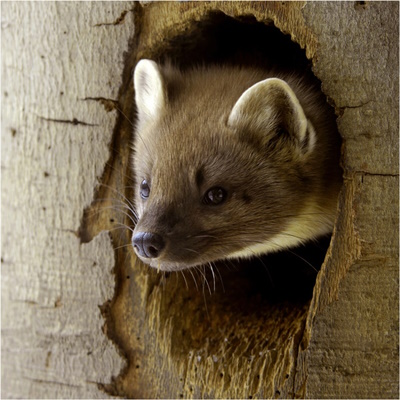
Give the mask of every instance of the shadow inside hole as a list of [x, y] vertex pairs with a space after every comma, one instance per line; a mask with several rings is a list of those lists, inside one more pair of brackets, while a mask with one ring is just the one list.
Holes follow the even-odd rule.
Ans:
[[308, 74], [311, 70], [311, 62], [306, 58], [304, 50], [296, 43], [292, 41], [289, 35], [283, 33], [273, 25], [272, 21], [266, 24], [258, 22], [254, 16], [231, 18], [220, 12], [211, 12], [206, 19], [194, 22], [189, 30], [165, 43], [163, 51], [155, 56], [158, 62], [169, 60], [178, 65], [183, 69], [196, 65], [218, 64], [239, 65], [244, 65], [282, 71], [294, 71]]
[[[254, 313], [256, 314], [265, 307], [277, 306], [282, 303], [290, 304], [294, 307], [303, 306], [312, 298], [314, 284], [319, 270], [323, 262], [330, 243], [330, 236], [326, 236], [315, 242], [311, 242], [292, 249], [245, 260], [225, 260], [203, 268], [201, 273], [195, 270], [191, 273], [187, 271], [184, 272], [185, 280], [179, 282], [182, 287], [186, 286], [192, 297], [197, 298], [199, 305], [203, 304], [205, 312], [206, 305], [213, 306], [217, 303], [219, 311], [226, 312], [230, 309], [234, 310], [236, 314], [244, 313], [248, 315]], [[170, 279], [172, 275], [168, 275], [166, 280]]]
[[[221, 272], [226, 266], [219, 265], [223, 289], [228, 296], [231, 291], [243, 303], [247, 300], [251, 303], [255, 302], [257, 308], [262, 304], [277, 304], [283, 302], [289, 302], [295, 304], [304, 304], [311, 299], [316, 278], [319, 270], [323, 262], [330, 243], [330, 235], [319, 240], [291, 249], [247, 260], [235, 261], [227, 272]], [[232, 278], [232, 269], [236, 276]]]

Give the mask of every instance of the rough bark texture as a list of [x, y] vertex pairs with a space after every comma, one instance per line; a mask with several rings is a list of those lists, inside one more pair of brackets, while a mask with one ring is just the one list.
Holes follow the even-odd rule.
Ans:
[[[398, 3], [354, 2], [162, 2], [137, 5], [133, 14], [131, 3], [66, 3], [2, 4], [3, 97], [2, 158], [3, 177], [2, 192], [2, 361], [3, 397], [101, 397], [92, 382], [102, 382], [107, 394], [143, 398], [270, 398], [398, 398]], [[169, 55], [183, 63], [219, 58], [221, 48], [213, 40], [215, 26], [232, 27], [237, 21], [254, 26], [254, 22], [275, 26], [302, 47], [338, 116], [338, 128], [343, 139], [342, 160], [344, 179], [334, 234], [310, 301], [307, 295], [291, 297], [288, 290], [267, 297], [258, 285], [260, 275], [252, 278], [245, 266], [235, 271], [220, 268], [221, 278], [205, 280], [200, 276], [158, 274], [139, 263], [130, 248], [130, 229], [122, 229], [120, 224], [131, 225], [120, 203], [131, 195], [130, 146], [134, 117], [132, 71], [139, 58], [164, 58]], [[102, 308], [107, 336], [115, 343], [128, 362], [121, 374], [107, 384], [123, 364], [103, 335], [97, 306], [112, 297], [112, 249], [103, 230], [109, 230], [114, 248], [115, 284], [113, 300]], [[74, 236], [83, 208], [87, 205], [104, 165], [104, 171], [92, 205], [85, 212], [79, 232], [83, 244]], [[87, 97], [114, 99], [101, 104], [120, 110], [115, 124], [115, 111], [107, 115], [99, 102], [80, 100]], [[274, 50], [275, 32], [271, 30], [263, 39]], [[128, 38], [132, 38], [124, 66], [122, 60]], [[111, 140], [111, 154], [107, 154], [107, 144]], [[283, 40], [279, 45], [291, 47]]]
[[95, 398], [110, 397], [97, 388], [97, 383], [108, 383], [113, 375], [118, 374], [124, 363], [113, 343], [101, 332], [104, 321], [98, 307], [113, 297], [114, 283], [114, 253], [108, 234], [104, 232], [89, 244], [81, 245], [77, 234], [83, 210], [93, 199], [93, 190], [110, 155], [109, 147], [117, 112], [107, 112], [101, 102], [84, 98], [117, 99], [123, 62], [123, 52], [127, 50], [129, 37], [133, 34], [132, 13], [126, 15], [124, 24], [107, 26], [133, 7], [130, 3], [14, 2], [1, 2], [2, 54], [2, 138], [1, 142], [2, 190], [2, 326], [2, 377], [1, 398]]

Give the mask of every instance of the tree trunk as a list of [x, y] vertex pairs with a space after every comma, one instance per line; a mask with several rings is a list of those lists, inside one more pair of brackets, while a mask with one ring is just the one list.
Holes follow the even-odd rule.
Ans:
[[[123, 63], [123, 53], [133, 32], [132, 3], [63, 2], [2, 2], [2, 91], [2, 377], [1, 398], [99, 398], [108, 397], [96, 384], [110, 382], [112, 376], [118, 374], [124, 363], [115, 346], [102, 332], [103, 319], [98, 306], [112, 298], [115, 284], [112, 269], [115, 263], [112, 245], [107, 233], [102, 233], [89, 244], [81, 245], [77, 235], [83, 210], [93, 199], [93, 190], [110, 155], [109, 147], [116, 118], [116, 111], [107, 112], [102, 103], [107, 104], [108, 99], [117, 99]], [[112, 25], [124, 12], [128, 12], [122, 24]]]
[[[398, 3], [358, 2], [163, 2], [140, 4], [94, 3], [2, 3], [3, 100], [2, 151], [2, 366], [2, 397], [105, 397], [111, 395], [144, 398], [398, 398], [398, 380]], [[132, 195], [130, 148], [134, 120], [132, 71], [139, 58], [172, 58], [184, 67], [197, 62], [211, 62], [241, 59], [235, 45], [259, 58], [258, 44], [272, 61], [306, 68], [309, 59], [330, 104], [334, 107], [342, 143], [343, 184], [334, 233], [313, 290], [309, 295], [307, 280], [287, 284], [285, 278], [274, 290], [260, 278], [266, 275], [254, 265], [236, 265], [234, 271], [221, 266], [215, 279], [208, 272], [164, 275], [151, 270], [136, 259], [130, 245], [130, 222], [122, 206]], [[283, 257], [269, 258], [267, 267], [282, 266]], [[293, 258], [288, 261], [291, 274], [295, 274], [300, 260]], [[99, 179], [94, 198], [77, 229], [84, 207], [88, 205]]]

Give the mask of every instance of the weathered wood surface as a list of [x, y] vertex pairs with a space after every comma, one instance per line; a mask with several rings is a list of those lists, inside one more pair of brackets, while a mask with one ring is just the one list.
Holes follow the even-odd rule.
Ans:
[[333, 99], [339, 115], [338, 124], [343, 141], [344, 190], [334, 243], [331, 249], [331, 259], [319, 276], [308, 318], [303, 345], [308, 347], [305, 352], [305, 382], [299, 380], [298, 385], [306, 385], [305, 393], [308, 397], [397, 398], [399, 394], [398, 334], [398, 303], [398, 204], [398, 146], [399, 136], [398, 111], [398, 3], [325, 3], [321, 14], [316, 3], [310, 3], [305, 9], [306, 22], [318, 37], [319, 47], [315, 71], [322, 81], [325, 93]]
[[[210, 397], [351, 398], [398, 398], [398, 3], [354, 2], [162, 2], [137, 5], [133, 14], [131, 3], [49, 3], [2, 4], [3, 95], [2, 152], [2, 397], [102, 397], [93, 382], [106, 383], [121, 370], [122, 361], [101, 331], [102, 322], [97, 307], [115, 294], [111, 303], [102, 309], [107, 322], [105, 331], [128, 361], [121, 375], [105, 388], [108, 393], [127, 397], [190, 398]], [[342, 161], [344, 180], [335, 233], [325, 262], [318, 276], [312, 302], [267, 301], [255, 290], [246, 273], [221, 270], [225, 291], [217, 278], [216, 292], [209, 296], [200, 276], [197, 289], [190, 274], [163, 276], [138, 263], [129, 247], [129, 230], [119, 230], [120, 224], [129, 222], [119, 208], [120, 192], [129, 196], [129, 148], [133, 119], [131, 73], [138, 58], [161, 55], [169, 45], [168, 40], [189, 31], [212, 10], [234, 17], [253, 15], [259, 22], [271, 21], [304, 48], [338, 115], [338, 127], [343, 139]], [[117, 100], [120, 113], [111, 139], [116, 113], [106, 113], [98, 102], [79, 100], [90, 96]], [[102, 182], [78, 232], [85, 245], [74, 236], [84, 205], [88, 205], [103, 167]], [[48, 119], [71, 121], [75, 119], [99, 126], [57, 123]], [[95, 237], [109, 228], [115, 255], [105, 234]], [[130, 55], [123, 61], [128, 39], [132, 38]], [[115, 262], [115, 284], [109, 271]], [[112, 139], [112, 151], [109, 155], [107, 145]]]
[[[99, 398], [110, 397], [97, 388], [97, 383], [108, 383], [113, 375], [117, 375], [124, 364], [115, 346], [102, 332], [104, 320], [98, 307], [113, 297], [114, 285], [114, 254], [108, 235], [105, 231], [89, 244], [81, 245], [77, 235], [83, 210], [92, 201], [93, 192], [109, 156], [109, 146], [116, 118], [116, 111], [107, 112], [101, 103], [87, 98], [117, 99], [122, 74], [123, 54], [133, 33], [131, 3], [121, 2], [98, 3], [92, 2], [1, 2], [2, 54], [2, 123], [1, 146], [2, 188], [2, 298], [1, 348], [2, 362], [1, 398]], [[123, 24], [107, 25], [117, 20], [123, 12], [127, 12]]]

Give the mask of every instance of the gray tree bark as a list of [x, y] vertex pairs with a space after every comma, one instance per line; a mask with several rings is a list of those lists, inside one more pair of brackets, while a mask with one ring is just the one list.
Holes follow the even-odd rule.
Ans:
[[[77, 235], [83, 210], [92, 201], [94, 189], [110, 154], [109, 147], [117, 112], [107, 112], [101, 102], [85, 98], [116, 99], [121, 81], [123, 54], [127, 49], [129, 37], [133, 34], [132, 4], [123, 2], [98, 3], [46, 2], [1, 2], [2, 54], [2, 124], [1, 145], [2, 189], [2, 291], [1, 295], [2, 315], [1, 327], [2, 353], [2, 398], [95, 398], [110, 397], [98, 388], [98, 383], [109, 383], [125, 364], [115, 346], [102, 332], [103, 320], [99, 307], [113, 296], [114, 278], [111, 272], [114, 264], [113, 248], [107, 233], [102, 233], [89, 244], [81, 245]], [[124, 12], [128, 12], [122, 24], [113, 24]]]

